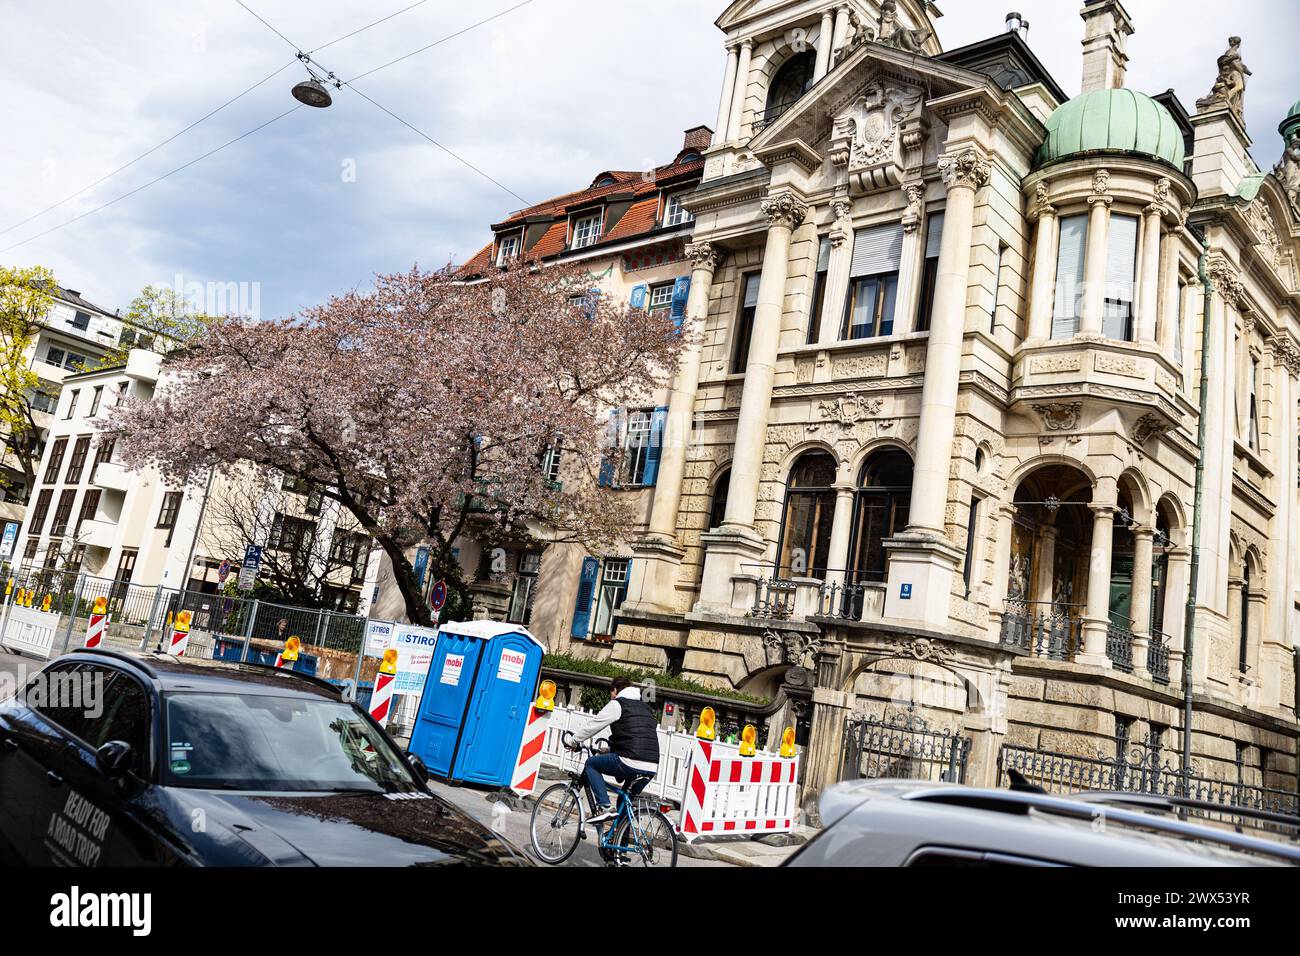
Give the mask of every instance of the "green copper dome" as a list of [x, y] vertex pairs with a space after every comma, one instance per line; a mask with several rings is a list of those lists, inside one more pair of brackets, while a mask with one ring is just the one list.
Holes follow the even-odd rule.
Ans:
[[1283, 136], [1288, 136], [1290, 132], [1300, 130], [1300, 99], [1292, 105], [1286, 117], [1280, 125], [1279, 130]]
[[1150, 97], [1135, 91], [1123, 88], [1099, 90], [1079, 95], [1056, 109], [1046, 123], [1047, 137], [1037, 154], [1035, 165], [1039, 166], [1072, 156], [1101, 152], [1141, 155], [1166, 163], [1181, 171], [1184, 159], [1184, 142], [1182, 132], [1167, 109]]

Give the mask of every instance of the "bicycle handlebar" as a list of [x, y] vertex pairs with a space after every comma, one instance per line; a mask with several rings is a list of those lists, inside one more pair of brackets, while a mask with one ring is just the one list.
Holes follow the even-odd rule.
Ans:
[[605, 739], [601, 739], [590, 742], [583, 742], [575, 748], [572, 743], [574, 735], [571, 731], [564, 731], [561, 737], [561, 743], [566, 749], [577, 752], [585, 752], [591, 754], [602, 754], [610, 752], [609, 742]]

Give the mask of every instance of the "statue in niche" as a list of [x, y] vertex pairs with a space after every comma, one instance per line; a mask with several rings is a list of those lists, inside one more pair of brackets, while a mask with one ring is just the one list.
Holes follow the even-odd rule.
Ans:
[[883, 0], [880, 10], [880, 27], [878, 35], [881, 43], [909, 53], [925, 55], [924, 45], [933, 33], [928, 29], [909, 29], [901, 27], [898, 17], [896, 0]]
[[1241, 36], [1229, 37], [1229, 47], [1218, 59], [1218, 76], [1209, 95], [1196, 101], [1198, 109], [1203, 112], [1221, 106], [1226, 106], [1244, 123], [1244, 93], [1246, 86], [1246, 78], [1252, 74], [1245, 64], [1241, 55]]

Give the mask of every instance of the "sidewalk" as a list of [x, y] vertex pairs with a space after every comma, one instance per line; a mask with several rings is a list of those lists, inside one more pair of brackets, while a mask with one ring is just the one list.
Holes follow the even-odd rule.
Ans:
[[[521, 801], [511, 794], [509, 802], [517, 808], [509, 808], [505, 795], [471, 786], [454, 786], [438, 780], [430, 782], [431, 790], [502, 835], [531, 856], [529, 845], [531, 801]], [[778, 846], [743, 838], [724, 838], [687, 844], [684, 840], [679, 842], [678, 867], [709, 867], [732, 866], [763, 867], [778, 866], [816, 831], [801, 827], [792, 846]], [[592, 840], [583, 842], [565, 866], [603, 867]], [[776, 836], [762, 839], [776, 842]]]

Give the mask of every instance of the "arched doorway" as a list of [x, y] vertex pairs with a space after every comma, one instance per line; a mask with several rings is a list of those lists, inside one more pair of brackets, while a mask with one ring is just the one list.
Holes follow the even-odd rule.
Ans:
[[1002, 641], [1035, 654], [1063, 661], [1072, 658], [1080, 646], [1082, 620], [1085, 611], [1092, 535], [1092, 483], [1082, 471], [1068, 465], [1046, 465], [1023, 478], [1015, 492], [1006, 605], [1002, 629]]
[[812, 87], [817, 55], [812, 49], [792, 56], [777, 70], [769, 85], [765, 111], [761, 119], [756, 124], [755, 133], [772, 124]]
[[777, 576], [781, 578], [809, 576], [825, 577], [835, 506], [835, 492], [833, 488], [837, 467], [834, 457], [825, 451], [810, 451], [800, 456], [793, 465], [789, 476], [779, 544]]

